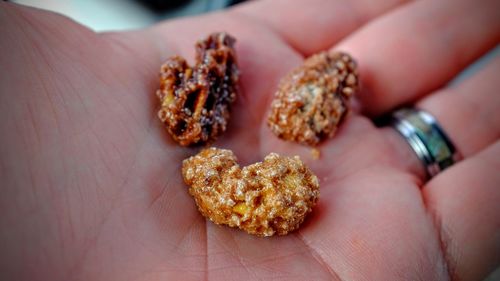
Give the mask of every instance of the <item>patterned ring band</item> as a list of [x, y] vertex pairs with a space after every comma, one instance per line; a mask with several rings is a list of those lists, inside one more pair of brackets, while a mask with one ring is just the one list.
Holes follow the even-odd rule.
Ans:
[[391, 124], [405, 139], [425, 166], [429, 179], [461, 159], [460, 155], [450, 140], [441, 128], [434, 117], [428, 113], [419, 109], [413, 108], [405, 108], [394, 111], [392, 115], [392, 120]]

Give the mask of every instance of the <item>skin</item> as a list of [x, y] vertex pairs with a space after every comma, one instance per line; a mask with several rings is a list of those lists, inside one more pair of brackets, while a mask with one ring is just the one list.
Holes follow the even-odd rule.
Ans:
[[[256, 1], [219, 13], [161, 23], [147, 29], [130, 32], [97, 34], [57, 14], [0, 2], [0, 135], [0, 280], [232, 280], [481, 280], [500, 263], [500, 115], [499, 81], [500, 61], [498, 55], [471, 77], [449, 86], [448, 81], [500, 41], [499, 1], [427, 1], [407, 2], [390, 0], [316, 1]], [[300, 156], [320, 178], [321, 199], [300, 230], [284, 237], [257, 238], [238, 230], [217, 226], [201, 217], [180, 176], [181, 161], [199, 149], [178, 147], [170, 138], [155, 115], [159, 105], [153, 93], [158, 86], [159, 67], [166, 58], [177, 53], [192, 61], [195, 41], [213, 31], [225, 30], [236, 37], [243, 93], [238, 97], [228, 131], [213, 145], [233, 150], [243, 165], [262, 160], [270, 152]], [[265, 114], [279, 79], [310, 54], [329, 48], [350, 52], [359, 61], [363, 90], [357, 97], [357, 105], [334, 138], [321, 144], [321, 160], [313, 160], [309, 148], [279, 140], [265, 126]], [[376, 128], [370, 119], [412, 102], [436, 116], [465, 159], [428, 181], [419, 162], [402, 138], [389, 128]]]

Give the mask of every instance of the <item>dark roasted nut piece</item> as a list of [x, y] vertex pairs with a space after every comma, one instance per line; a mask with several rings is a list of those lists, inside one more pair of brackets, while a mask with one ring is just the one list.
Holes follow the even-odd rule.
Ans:
[[332, 137], [349, 109], [349, 98], [358, 90], [358, 76], [355, 62], [349, 55], [339, 52], [323, 52], [306, 59], [303, 65], [295, 69], [283, 78], [271, 106], [271, 111], [268, 117], [268, 125], [275, 135], [283, 139], [314, 146], [327, 137]]
[[233, 47], [235, 39], [226, 33], [213, 33], [207, 38], [198, 42], [196, 46], [196, 63], [192, 69], [182, 57], [176, 56], [170, 58], [161, 66], [160, 81], [160, 88], [156, 93], [161, 102], [161, 108], [158, 113], [158, 117], [165, 124], [168, 131], [175, 141], [184, 146], [206, 143], [212, 141], [226, 130], [230, 114], [230, 107], [236, 98], [238, 91], [239, 72], [237, 67], [236, 56]]
[[194, 198], [200, 212], [206, 217], [217, 224], [223, 224], [242, 229], [251, 234], [260, 236], [283, 235], [298, 228], [317, 201], [319, 194], [319, 185], [317, 177], [313, 174], [297, 156], [292, 158], [280, 156], [274, 153], [269, 154], [263, 161], [241, 168], [237, 165], [235, 155], [229, 150], [211, 148], [203, 150], [198, 154], [183, 161], [182, 173], [185, 183], [190, 186], [189, 192]]

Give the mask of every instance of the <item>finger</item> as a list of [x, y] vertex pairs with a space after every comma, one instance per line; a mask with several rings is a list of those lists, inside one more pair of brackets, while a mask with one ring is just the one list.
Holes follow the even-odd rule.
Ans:
[[303, 1], [288, 1], [290, 0], [272, 1], [268, 0], [266, 1], [256, 1], [237, 7], [233, 12], [243, 14], [269, 26], [276, 31], [292, 46], [297, 50], [306, 56], [310, 55], [331, 46], [360, 26], [377, 16], [407, 1], [408, 0], [385, 0], [381, 1], [359, 0], [352, 1], [346, 0], [331, 1], [327, 0]]
[[427, 97], [418, 103], [418, 107], [430, 112], [437, 119], [444, 130], [451, 138], [455, 145], [465, 158], [481, 150], [495, 141], [500, 137], [500, 121], [498, 110], [500, 107], [500, 95], [496, 94], [500, 85], [498, 78], [500, 71], [500, 56], [498, 56], [482, 70], [467, 80], [438, 92]]
[[[428, 96], [418, 103], [417, 107], [431, 113], [436, 119], [463, 157], [468, 157], [489, 145], [500, 137], [500, 118], [498, 118], [498, 108], [500, 108], [500, 96], [494, 94], [498, 86], [497, 77], [500, 70], [500, 57], [496, 57], [484, 68], [469, 78], [449, 87]], [[386, 127], [382, 129], [394, 152], [401, 167], [422, 179], [427, 177], [425, 167], [408, 144], [404, 140], [393, 128]]]
[[377, 115], [402, 104], [411, 102], [423, 95], [445, 84], [465, 67], [500, 41], [500, 19], [497, 12], [500, 8], [500, 2], [495, 0], [477, 2], [465, 1], [419, 1], [408, 4], [375, 21], [346, 39], [335, 48], [348, 51], [359, 61], [360, 71], [364, 89], [359, 97], [366, 113], [373, 115]]
[[464, 281], [469, 280], [483, 280], [500, 262], [500, 204], [500, 173], [500, 141], [496, 143], [467, 160], [460, 163], [437, 176], [426, 185], [423, 190], [424, 197], [428, 207], [435, 217], [438, 230], [441, 234], [441, 242], [443, 254], [447, 261], [451, 279]]

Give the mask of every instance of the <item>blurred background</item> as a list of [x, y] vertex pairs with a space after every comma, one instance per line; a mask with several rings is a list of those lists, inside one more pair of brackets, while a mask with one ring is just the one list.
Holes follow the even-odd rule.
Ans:
[[36, 7], [57, 12], [63, 14], [88, 27], [96, 31], [125, 30], [142, 28], [161, 20], [189, 15], [198, 14], [220, 9], [243, 2], [246, 0], [11, 0], [10, 2]]
[[[191, 15], [199, 14], [222, 9], [248, 0], [7, 0], [16, 3], [39, 8], [54, 11], [67, 16], [97, 32], [137, 29], [145, 27], [162, 20]], [[500, 54], [500, 44], [477, 62], [469, 67], [454, 79], [451, 83], [456, 83], [480, 69], [487, 62], [496, 56]]]

